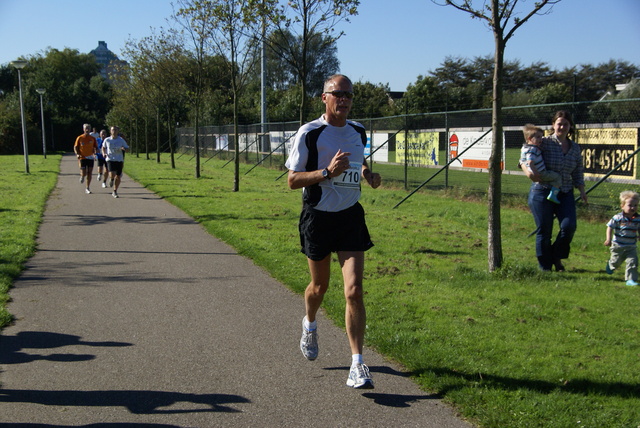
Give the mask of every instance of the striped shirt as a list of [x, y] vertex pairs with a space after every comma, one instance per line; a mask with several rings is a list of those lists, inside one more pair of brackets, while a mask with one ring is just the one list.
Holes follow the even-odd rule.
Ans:
[[582, 159], [581, 150], [578, 144], [569, 139], [570, 147], [566, 154], [563, 153], [561, 143], [554, 134], [552, 136], [543, 138], [541, 145], [543, 159], [547, 169], [553, 171], [560, 173], [562, 177], [562, 185], [560, 189], [563, 193], [571, 192], [573, 187], [584, 186], [584, 171]]
[[638, 235], [638, 231], [640, 228], [640, 216], [634, 215], [631, 219], [627, 218], [622, 212], [613, 216], [611, 220], [607, 224], [607, 226], [613, 229], [613, 242], [621, 246], [625, 246], [636, 245]]
[[[546, 169], [541, 149], [537, 146], [532, 144], [524, 144], [521, 149], [520, 164], [525, 164], [530, 171], [532, 170], [530, 166], [528, 166], [532, 164], [537, 170], [539, 172], [545, 171]], [[531, 164], [527, 165], [528, 161]]]

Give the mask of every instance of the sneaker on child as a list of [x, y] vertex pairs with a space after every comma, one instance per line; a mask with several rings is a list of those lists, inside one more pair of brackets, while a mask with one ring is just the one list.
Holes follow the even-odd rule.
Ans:
[[560, 202], [557, 197], [558, 194], [560, 189], [556, 187], [552, 187], [552, 188], [548, 196], [547, 195], [547, 200], [548, 200], [556, 204], [560, 204]]
[[608, 261], [606, 264], [605, 270], [607, 274], [612, 275], [614, 271], [613, 272], [613, 268], [612, 270]]

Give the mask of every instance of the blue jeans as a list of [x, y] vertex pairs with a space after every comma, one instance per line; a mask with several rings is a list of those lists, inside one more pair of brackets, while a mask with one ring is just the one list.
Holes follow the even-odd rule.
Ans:
[[[528, 204], [532, 213], [537, 227], [536, 244], [536, 254], [540, 268], [544, 270], [551, 270], [554, 263], [559, 263], [561, 259], [569, 258], [570, 246], [577, 227], [576, 208], [573, 192], [559, 192], [558, 197], [560, 204], [556, 204], [546, 199], [549, 194], [549, 190], [533, 182], [528, 197]], [[551, 242], [553, 230], [554, 215], [558, 219], [560, 230], [555, 241]]]

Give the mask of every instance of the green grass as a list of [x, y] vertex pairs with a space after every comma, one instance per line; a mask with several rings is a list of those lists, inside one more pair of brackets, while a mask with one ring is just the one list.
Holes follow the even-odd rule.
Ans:
[[35, 241], [38, 228], [40, 224], [46, 201], [57, 181], [61, 155], [49, 155], [46, 160], [41, 156], [29, 156], [29, 164], [30, 174], [25, 174], [24, 156], [19, 156], [0, 156], [0, 233], [0, 328], [8, 324], [12, 319], [5, 306], [8, 300], [7, 293], [14, 280], [23, 269], [26, 261], [33, 255], [36, 245]]
[[[535, 228], [526, 206], [526, 178], [517, 177], [524, 182], [523, 194], [502, 209], [504, 267], [496, 273], [487, 273], [487, 204], [463, 191], [423, 190], [396, 209], [392, 208], [408, 193], [394, 185], [375, 190], [364, 187], [362, 199], [375, 247], [367, 252], [365, 286], [368, 317], [366, 343], [404, 366], [421, 388], [439, 394], [473, 423], [485, 427], [640, 427], [640, 328], [636, 315], [640, 302], [640, 288], [625, 287], [621, 272], [610, 276], [602, 271], [609, 252], [603, 245], [605, 229], [602, 219], [593, 222], [580, 219], [566, 273], [538, 272], [534, 254], [535, 240], [526, 236]], [[128, 155], [125, 172], [199, 221], [208, 231], [225, 241], [300, 294], [309, 281], [305, 258], [299, 251], [297, 224], [301, 201], [300, 191], [289, 191], [281, 171], [258, 168], [240, 178], [240, 192], [233, 192], [233, 165], [214, 160], [203, 164], [202, 178], [195, 180], [193, 163], [183, 156], [172, 171], [164, 155], [162, 164]], [[330, 289], [322, 305], [330, 318], [343, 327], [344, 303], [339, 269], [334, 262]], [[385, 166], [375, 164], [374, 169], [386, 174]], [[3, 198], [6, 185], [3, 167]], [[241, 175], [250, 167], [241, 165]]]

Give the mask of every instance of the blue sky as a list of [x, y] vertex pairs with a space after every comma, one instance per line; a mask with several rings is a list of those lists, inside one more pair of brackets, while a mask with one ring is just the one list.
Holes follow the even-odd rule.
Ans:
[[[439, 6], [428, 0], [361, 0], [359, 14], [340, 26], [346, 33], [338, 42], [338, 57], [341, 63], [341, 71], [356, 81], [389, 84], [391, 90], [402, 91], [420, 75], [425, 75], [439, 67], [447, 56], [469, 58], [493, 55], [493, 35], [482, 22], [449, 6]], [[30, 56], [44, 51], [49, 47], [60, 49], [67, 47], [87, 52], [95, 48], [100, 40], [105, 41], [110, 49], [119, 56], [127, 38], [139, 39], [151, 34], [151, 28], [167, 27], [166, 18], [172, 14], [171, 2], [167, 0], [0, 0], [0, 64], [5, 64], [21, 56]], [[584, 64], [599, 64], [611, 60], [625, 60], [640, 67], [640, 0], [563, 0], [546, 16], [536, 16], [517, 31], [506, 47], [505, 59], [520, 61], [524, 67], [538, 61], [546, 61], [554, 70]], [[535, 0], [520, 0], [528, 11]]]

